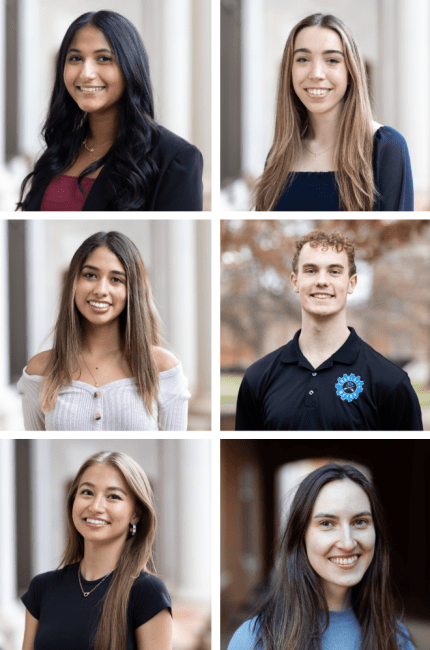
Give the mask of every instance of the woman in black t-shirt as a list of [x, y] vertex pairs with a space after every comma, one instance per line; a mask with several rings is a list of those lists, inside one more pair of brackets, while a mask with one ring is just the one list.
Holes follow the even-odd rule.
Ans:
[[170, 597], [163, 582], [153, 573], [152, 548], [156, 526], [156, 521], [150, 484], [141, 467], [127, 455], [116, 452], [101, 452], [92, 456], [82, 465], [70, 488], [67, 503], [69, 534], [67, 545], [59, 569], [35, 577], [22, 599], [26, 607], [26, 624], [22, 650], [145, 650], [171, 650], [172, 623]]

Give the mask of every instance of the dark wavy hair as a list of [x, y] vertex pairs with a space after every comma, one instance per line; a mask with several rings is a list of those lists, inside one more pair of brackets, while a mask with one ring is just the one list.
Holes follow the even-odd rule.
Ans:
[[154, 106], [147, 54], [139, 34], [130, 21], [116, 12], [104, 10], [82, 14], [70, 25], [63, 39], [56, 61], [55, 79], [46, 121], [41, 132], [47, 147], [35, 164], [34, 170], [23, 180], [17, 209], [25, 210], [30, 199], [38, 190], [71, 166], [76, 159], [89, 128], [88, 114], [80, 109], [67, 90], [63, 78], [66, 56], [73, 38], [78, 30], [89, 25], [97, 28], [104, 33], [112, 48], [125, 80], [125, 90], [120, 100], [120, 124], [117, 139], [106, 155], [91, 164], [79, 174], [78, 185], [83, 194], [82, 178], [109, 162], [111, 200], [119, 210], [137, 210], [142, 205], [153, 183], [158, 167], [149, 154], [159, 138], [159, 130], [154, 120]]
[[[360, 650], [400, 650], [396, 634], [402, 634], [397, 622], [390, 571], [388, 534], [380, 501], [373, 484], [354, 466], [330, 463], [310, 473], [300, 484], [293, 500], [286, 528], [280, 548], [276, 573], [264, 602], [260, 603], [255, 628], [258, 637], [254, 648], [262, 647], [266, 650], [320, 650], [321, 638], [329, 624], [329, 612], [323, 589], [318, 575], [310, 565], [306, 550], [305, 537], [310, 521], [315, 502], [322, 488], [329, 482], [348, 479], [359, 485], [369, 498], [376, 534], [374, 556], [361, 581], [351, 589], [352, 607], [360, 626], [361, 636]], [[325, 616], [325, 622], [321, 620], [321, 610]]]
[[59, 313], [54, 330], [54, 341], [53, 352], [48, 363], [40, 389], [41, 397], [41, 408], [48, 413], [55, 405], [62, 384], [71, 384], [73, 374], [80, 366], [79, 356], [81, 351], [84, 318], [77, 308], [75, 302], [75, 294], [78, 277], [89, 255], [98, 247], [105, 247], [114, 253], [125, 269], [127, 281], [127, 300], [125, 308], [119, 317], [122, 351], [136, 380], [137, 389], [151, 416], [153, 411], [153, 400], [157, 398], [159, 390], [159, 377], [153, 347], [159, 345], [160, 341], [158, 313], [153, 302], [149, 279], [141, 256], [136, 246], [127, 236], [115, 231], [99, 232], [86, 239], [76, 251], [71, 261], [62, 290]]

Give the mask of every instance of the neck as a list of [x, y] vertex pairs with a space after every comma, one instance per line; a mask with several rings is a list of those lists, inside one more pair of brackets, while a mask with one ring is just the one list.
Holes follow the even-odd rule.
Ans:
[[299, 347], [306, 358], [311, 358], [318, 357], [321, 363], [328, 358], [345, 343], [350, 334], [349, 330], [346, 323], [346, 310], [343, 311], [328, 318], [323, 316], [319, 318], [302, 311], [302, 327], [299, 339]]
[[322, 114], [308, 113], [309, 124], [305, 136], [307, 140], [316, 142], [322, 147], [328, 147], [334, 144], [338, 131], [342, 107], [338, 105], [329, 112]]
[[111, 141], [114, 142], [118, 134], [119, 130], [120, 119], [119, 108], [116, 106], [100, 114], [88, 113], [89, 125], [89, 131], [86, 138], [91, 140], [91, 144], [95, 147]]
[[346, 588], [333, 585], [325, 585], [324, 590], [329, 611], [342, 611], [350, 607], [351, 603], [351, 589], [347, 587]]
[[112, 352], [119, 350], [122, 346], [118, 318], [116, 320], [105, 325], [96, 326], [91, 323], [87, 322], [84, 331], [82, 338], [82, 352], [86, 353], [91, 356], [101, 357]]
[[85, 579], [90, 581], [94, 580], [101, 579], [115, 569], [119, 559], [123, 544], [123, 540], [119, 540], [120, 543], [106, 545], [104, 546], [99, 544], [91, 543], [85, 540], [84, 553], [84, 557], [81, 562], [81, 576]]

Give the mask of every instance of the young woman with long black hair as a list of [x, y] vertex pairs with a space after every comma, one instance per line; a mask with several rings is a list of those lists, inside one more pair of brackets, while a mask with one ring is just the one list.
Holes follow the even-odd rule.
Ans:
[[58, 318], [54, 329], [54, 349], [37, 354], [29, 361], [18, 384], [18, 389], [23, 398], [24, 423], [26, 430], [100, 430], [128, 431], [171, 430], [181, 431], [187, 429], [187, 401], [190, 396], [180, 362], [171, 353], [159, 346], [160, 341], [158, 317], [153, 301], [148, 277], [139, 251], [130, 239], [119, 232], [98, 232], [83, 242], [72, 258], [63, 287]]
[[414, 209], [412, 175], [408, 150], [404, 138], [392, 128], [373, 121], [366, 76], [365, 67], [353, 34], [343, 22], [332, 15], [314, 14], [302, 20], [292, 29], [285, 46], [279, 77], [274, 138], [263, 173], [257, 183], [254, 198], [254, 207], [260, 211], [407, 211]]
[[257, 616], [240, 627], [232, 638], [228, 650], [374, 650], [414, 650], [406, 628], [397, 619], [390, 580], [389, 550], [382, 508], [372, 483], [354, 466], [331, 463], [312, 472], [301, 482], [294, 497], [271, 586], [265, 600], [256, 607]]
[[47, 147], [36, 162], [34, 170], [23, 180], [18, 208], [27, 211], [181, 211], [202, 209], [202, 157], [197, 148], [156, 123], [147, 52], [136, 29], [125, 17], [111, 10], [85, 13], [70, 25], [63, 39], [56, 61], [55, 79], [47, 117], [42, 132]]
[[115, 452], [99, 452], [88, 459], [80, 468], [69, 490], [67, 501], [68, 539], [59, 569], [35, 576], [22, 600], [26, 608], [26, 624], [22, 650], [114, 650], [171, 650], [172, 625], [170, 596], [162, 580], [155, 575], [152, 553], [156, 522], [151, 486], [142, 468], [126, 454]]

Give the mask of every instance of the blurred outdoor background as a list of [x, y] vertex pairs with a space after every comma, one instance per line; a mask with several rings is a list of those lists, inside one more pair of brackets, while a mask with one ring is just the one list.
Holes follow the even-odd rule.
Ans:
[[0, 439], [0, 476], [1, 494], [6, 495], [0, 531], [0, 646], [1, 650], [21, 650], [24, 630], [25, 607], [20, 600], [34, 576], [57, 568], [66, 543], [67, 525], [65, 505], [68, 488], [82, 463], [93, 454], [100, 451], [119, 451], [130, 455], [145, 471], [153, 487], [158, 524], [155, 542], [155, 561], [157, 572], [165, 582], [172, 598], [174, 635], [173, 650], [210, 650], [210, 614], [211, 526], [210, 492], [211, 478], [210, 441], [204, 440], [14, 440]]
[[381, 500], [386, 519], [391, 546], [391, 572], [400, 613], [404, 610], [404, 621], [413, 638], [415, 650], [430, 650], [430, 563], [426, 560], [430, 552], [429, 522], [430, 490], [428, 467], [430, 460], [430, 440], [424, 440], [244, 440], [225, 440], [221, 441], [221, 650], [225, 650], [234, 631], [245, 621], [253, 616], [252, 608], [266, 592], [270, 576], [276, 567], [275, 560], [280, 538], [285, 529], [289, 508], [296, 489], [303, 478], [315, 469], [330, 462], [348, 463], [355, 466], [373, 481]]
[[305, 0], [298, 2], [286, 2], [282, 0], [221, 0], [221, 209], [226, 210], [248, 210], [250, 206], [250, 192], [257, 177], [262, 173], [273, 137], [277, 79], [285, 43], [291, 30], [300, 20], [313, 13], [330, 13], [341, 19], [354, 33], [367, 69], [374, 119], [381, 124], [393, 127], [405, 137], [410, 152], [415, 192], [415, 210], [430, 210], [430, 86], [422, 80], [430, 79], [430, 3], [426, 0]]
[[211, 351], [210, 347], [211, 335], [210, 269], [211, 265], [211, 224], [209, 220], [161, 220], [89, 219], [82, 220], [26, 220], [20, 219], [0, 220], [0, 431], [24, 431], [21, 402], [15, 385], [29, 359], [37, 353], [52, 348], [51, 330], [55, 325], [64, 275], [74, 253], [87, 237], [100, 231], [116, 230], [126, 235], [135, 243], [141, 254], [148, 272], [155, 300], [163, 326], [162, 331], [167, 347], [181, 360], [192, 396], [189, 402], [189, 430], [211, 430]]
[[294, 253], [294, 241], [314, 229], [330, 230], [339, 229], [355, 244], [358, 282], [353, 294], [348, 296], [347, 324], [355, 329], [360, 337], [383, 355], [407, 371], [418, 396], [422, 410], [424, 429], [430, 431], [430, 291], [428, 279], [430, 275], [430, 220], [259, 220], [221, 220], [221, 430], [233, 430], [237, 392], [246, 368], [260, 358], [290, 341], [301, 326], [301, 311], [298, 295], [293, 292], [290, 282], [291, 264]]
[[210, 209], [211, 149], [211, 53], [210, 0], [94, 0], [90, 3], [84, 0], [0, 0], [0, 149], [0, 210], [15, 210], [20, 185], [42, 148], [39, 136], [45, 118], [53, 82], [55, 57], [68, 26], [79, 16], [87, 11], [112, 10], [120, 13], [130, 20], [140, 33], [148, 53], [154, 93], [156, 121], [194, 144], [201, 150], [204, 160], [204, 209]]

